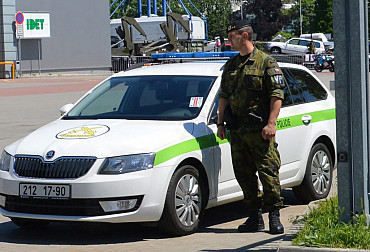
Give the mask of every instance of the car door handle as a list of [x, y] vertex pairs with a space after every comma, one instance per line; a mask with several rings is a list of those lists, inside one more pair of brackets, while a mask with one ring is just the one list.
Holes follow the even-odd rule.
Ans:
[[301, 119], [304, 124], [309, 124], [311, 122], [312, 118], [312, 116], [310, 115], [303, 115]]

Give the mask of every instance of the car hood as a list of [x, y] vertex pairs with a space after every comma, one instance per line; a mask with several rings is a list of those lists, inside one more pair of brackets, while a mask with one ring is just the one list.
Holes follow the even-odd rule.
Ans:
[[[57, 120], [44, 126], [33, 132], [24, 138], [14, 143], [6, 148], [9, 153], [13, 155], [34, 155], [41, 156], [48, 161], [52, 161], [59, 157], [84, 156], [101, 158], [124, 155], [155, 152], [161, 149], [178, 142], [182, 139], [192, 138], [194, 124], [190, 121], [186, 122], [152, 121], [112, 120]], [[46, 156], [48, 152], [54, 154], [52, 158]]]

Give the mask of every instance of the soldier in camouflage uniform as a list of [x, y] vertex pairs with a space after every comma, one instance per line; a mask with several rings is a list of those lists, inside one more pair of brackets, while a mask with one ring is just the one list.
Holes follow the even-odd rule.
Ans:
[[[218, 130], [217, 134], [220, 139], [226, 139], [224, 120], [225, 106], [230, 105], [232, 114], [237, 120], [237, 125], [232, 125], [231, 132], [231, 151], [235, 176], [244, 193], [244, 201], [249, 212], [249, 218], [237, 228], [241, 232], [250, 232], [264, 229], [264, 224], [262, 216], [262, 207], [269, 211], [269, 223], [270, 233], [275, 234], [284, 233], [284, 228], [280, 221], [279, 209], [283, 206], [283, 201], [280, 195], [281, 191], [279, 177], [280, 157], [275, 140], [276, 126], [277, 119], [284, 96], [283, 92], [284, 84], [281, 70], [273, 58], [255, 48], [252, 42], [253, 31], [249, 24], [246, 20], [239, 20], [231, 24], [228, 29], [228, 36], [233, 50], [239, 51], [238, 55], [230, 59], [225, 65], [221, 82], [221, 91], [219, 95], [219, 107]], [[258, 176], [263, 186], [263, 195], [261, 194], [258, 184]]]

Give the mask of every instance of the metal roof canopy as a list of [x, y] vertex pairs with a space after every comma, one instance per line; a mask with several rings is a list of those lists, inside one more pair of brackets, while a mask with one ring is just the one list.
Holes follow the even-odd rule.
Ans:
[[368, 47], [368, 5], [367, 1], [359, 0], [334, 0], [333, 4], [335, 51], [335, 79], [336, 111], [338, 166], [338, 195], [340, 211], [344, 208], [344, 212], [340, 219], [345, 222], [349, 222], [355, 214], [366, 213], [369, 224], [369, 119], [369, 82], [368, 78], [369, 70]]
[[[152, 13], [153, 14], [157, 15], [157, 0], [147, 0], [147, 16], [150, 17]], [[172, 11], [169, 5], [166, 0], [162, 0], [162, 10], [163, 16], [166, 16], [166, 12], [167, 14], [166, 8], [168, 8], [172, 13]], [[201, 15], [202, 19], [206, 20], [205, 16], [199, 10], [193, 3], [191, 0], [183, 0], [189, 2], [197, 12]], [[125, 0], [120, 0], [120, 2], [114, 11], [110, 14], [110, 19], [118, 9], [123, 7], [123, 4], [127, 1]], [[182, 0], [177, 0], [178, 3], [183, 7], [186, 12], [190, 17], [193, 16], [185, 5]], [[138, 12], [140, 18], [142, 15], [142, 0], [138, 0]], [[115, 4], [118, 0], [114, 0], [110, 5], [110, 9]], [[152, 5], [152, 1], [153, 3], [153, 8]]]

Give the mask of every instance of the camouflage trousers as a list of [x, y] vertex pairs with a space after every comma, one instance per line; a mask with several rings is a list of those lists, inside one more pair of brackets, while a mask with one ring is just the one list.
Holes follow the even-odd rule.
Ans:
[[[263, 139], [260, 131], [255, 132], [241, 133], [237, 130], [235, 131], [231, 131], [231, 153], [235, 176], [244, 193], [244, 202], [249, 212], [253, 212], [259, 209], [263, 209], [270, 210], [276, 207], [281, 208], [283, 205], [283, 199], [281, 196], [281, 190], [279, 176], [279, 169], [281, 164], [280, 157], [274, 137], [268, 140]], [[263, 194], [259, 189], [258, 177], [263, 185]]]

